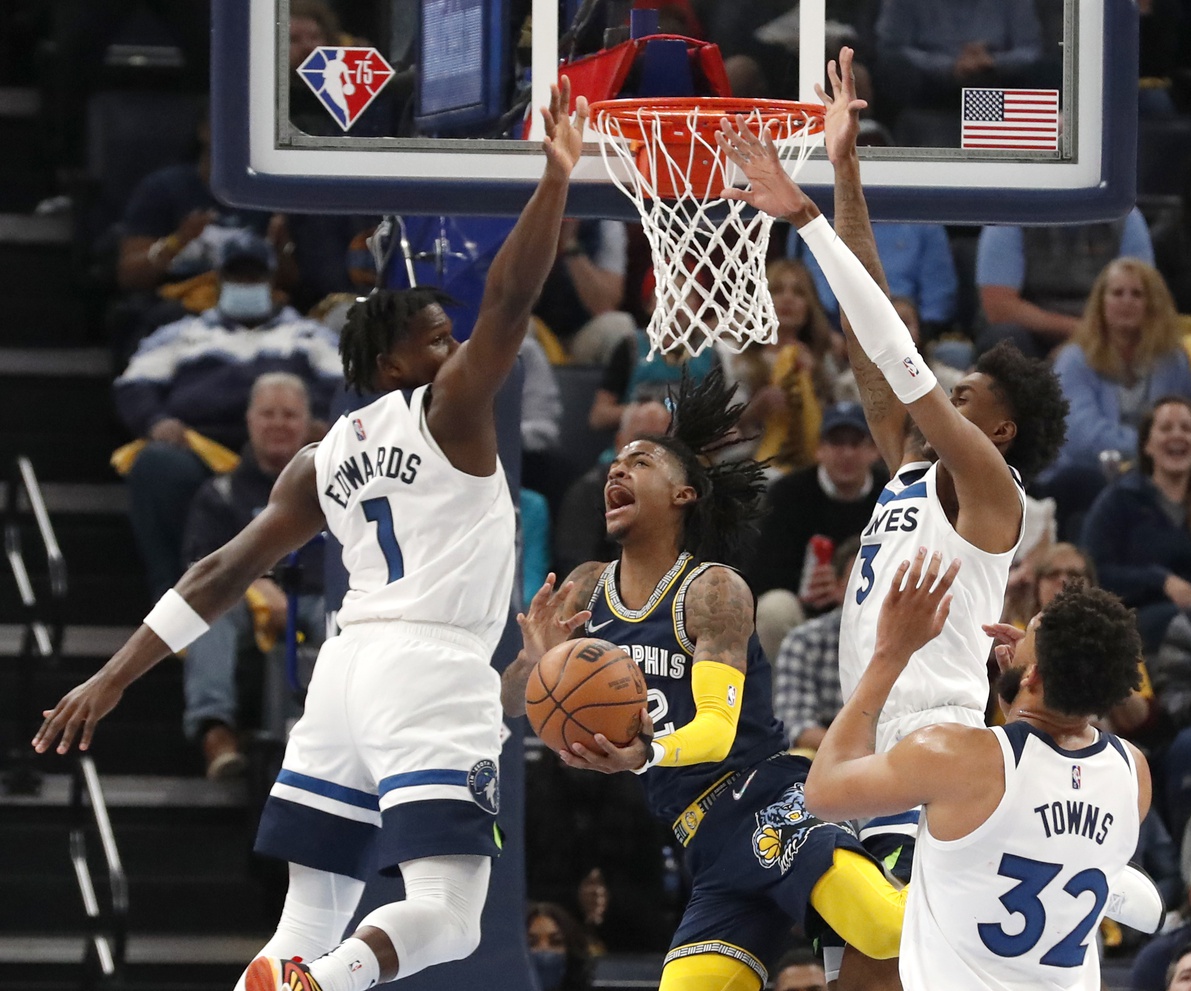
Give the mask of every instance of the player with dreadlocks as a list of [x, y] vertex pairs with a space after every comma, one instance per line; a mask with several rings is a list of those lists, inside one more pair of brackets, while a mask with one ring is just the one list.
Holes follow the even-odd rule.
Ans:
[[[256, 851], [290, 861], [290, 883], [277, 930], [236, 986], [252, 991], [359, 991], [471, 953], [477, 947], [492, 858], [499, 851], [495, 827], [501, 723], [498, 677], [490, 662], [506, 622], [515, 565], [515, 513], [497, 450], [494, 398], [517, 359], [534, 303], [552, 264], [573, 168], [580, 156], [586, 103], [580, 96], [571, 122], [569, 84], [563, 76], [545, 113], [545, 171], [520, 217], [492, 262], [470, 340], [460, 345], [444, 308], [451, 300], [433, 289], [378, 293], [351, 308], [341, 343], [345, 378], [356, 390], [380, 397], [335, 422], [322, 442], [303, 449], [279, 476], [267, 506], [237, 537], [192, 567], [102, 670], [47, 711], [33, 746], [65, 753], [79, 734], [79, 749], [88, 749], [97, 722], [115, 706], [127, 685], [165, 657], [182, 649], [240, 597], [251, 582], [326, 527], [340, 540], [350, 584], [337, 618], [342, 632], [324, 643], [309, 687], [304, 713], [290, 734], [281, 770], [262, 814]], [[376, 869], [403, 877], [406, 898], [374, 908], [343, 941], [367, 879]]]
[[730, 558], [758, 511], [763, 486], [761, 466], [752, 460], [713, 462], [742, 413], [718, 369], [697, 385], [682, 381], [667, 434], [636, 440], [620, 450], [608, 469], [605, 496], [607, 532], [622, 548], [617, 562], [581, 564], [556, 592], [551, 575], [520, 620], [525, 650], [504, 674], [502, 697], [508, 715], [524, 714], [524, 690], [531, 668], [547, 650], [575, 635], [596, 635], [622, 647], [640, 663], [649, 689], [641, 737], [622, 748], [597, 735], [598, 751], [578, 746], [559, 755], [569, 766], [611, 773], [628, 770], [641, 774], [651, 811], [673, 828], [693, 880], [692, 895], [667, 956], [660, 991], [754, 991], [764, 985], [767, 969], [784, 947], [791, 922], [814, 931], [826, 923], [859, 952], [879, 959], [897, 956], [904, 901], [846, 827], [809, 816], [801, 798], [809, 760], [787, 752], [784, 730], [772, 713], [770, 670], [753, 629], [754, 601], [743, 578], [716, 558]]

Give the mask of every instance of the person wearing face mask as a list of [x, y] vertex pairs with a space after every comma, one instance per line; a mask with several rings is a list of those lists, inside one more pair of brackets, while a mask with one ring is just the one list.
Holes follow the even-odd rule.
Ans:
[[150, 592], [158, 597], [182, 574], [181, 541], [187, 510], [198, 487], [212, 474], [212, 467], [194, 450], [196, 434], [236, 451], [246, 443], [245, 415], [253, 382], [264, 372], [288, 372], [300, 378], [309, 390], [313, 440], [324, 432], [331, 398], [343, 380], [336, 336], [325, 325], [303, 317], [290, 306], [277, 306], [273, 298], [274, 252], [265, 240], [247, 232], [226, 239], [220, 250], [218, 302], [211, 309], [161, 327], [142, 342], [112, 389], [118, 414], [132, 434], [148, 442], [128, 471], [132, 526], [137, 545], [146, 566]]
[[587, 991], [591, 986], [590, 962], [585, 947], [582, 931], [576, 922], [561, 906], [548, 902], [539, 902], [528, 905], [526, 925], [527, 942], [531, 964], [541, 991]]

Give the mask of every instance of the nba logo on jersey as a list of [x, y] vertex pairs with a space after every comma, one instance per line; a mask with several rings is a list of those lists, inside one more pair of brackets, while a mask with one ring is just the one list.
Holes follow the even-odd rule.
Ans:
[[911, 377], [917, 377], [919, 373], [915, 363], [911, 357], [907, 357], [903, 359], [903, 365], [909, 373]]
[[298, 69], [299, 74], [344, 131], [348, 131], [394, 74], [394, 70], [376, 49], [367, 47], [349, 47], [319, 46], [310, 54]]
[[352, 420], [352, 424], [357, 440], [362, 441], [366, 440], [366, 433], [362, 421], [358, 418]]
[[1081, 766], [1077, 764], [1072, 766], [1071, 776], [1072, 788], [1076, 790], [1080, 789], [1081, 785]]

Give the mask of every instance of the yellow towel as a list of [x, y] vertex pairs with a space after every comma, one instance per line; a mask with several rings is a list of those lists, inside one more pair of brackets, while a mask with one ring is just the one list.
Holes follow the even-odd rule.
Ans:
[[[215, 474], [224, 474], [234, 469], [239, 463], [240, 459], [239, 455], [218, 443], [192, 429], [187, 429], [184, 434], [187, 445]], [[110, 463], [117, 473], [122, 477], [128, 474], [140, 453], [149, 442], [144, 439], [138, 439], [122, 446], [112, 453]]]

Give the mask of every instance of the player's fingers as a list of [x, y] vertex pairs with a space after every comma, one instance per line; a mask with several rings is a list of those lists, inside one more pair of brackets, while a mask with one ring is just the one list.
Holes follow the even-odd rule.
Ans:
[[938, 607], [934, 617], [933, 628], [936, 636], [942, 630], [948, 617], [952, 601], [952, 597], [951, 593], [947, 593], [943, 598]]
[[57, 708], [43, 711], [43, 723], [36, 732], [32, 740], [32, 745], [38, 753], [44, 752], [52, 742], [55, 734], [54, 727]]
[[602, 752], [602, 756], [610, 757], [614, 756], [616, 748], [607, 737], [602, 734], [598, 733], [594, 735], [594, 740]]
[[922, 569], [927, 553], [926, 548], [920, 546], [911, 560], [905, 587], [905, 589], [910, 590], [917, 588], [921, 581]]
[[575, 121], [574, 126], [578, 134], [581, 138], [589, 116], [589, 105], [586, 97], [581, 95], [576, 98], [575, 107]]
[[549, 152], [550, 147], [550, 143], [553, 138], [555, 133], [554, 118], [548, 108], [541, 108], [540, 112], [544, 120], [546, 136], [547, 140], [543, 142], [543, 148]]
[[759, 141], [756, 135], [749, 126], [748, 120], [742, 114], [736, 114], [736, 130], [740, 135], [742, 143], [748, 154], [755, 154], [759, 149]]
[[818, 83], [814, 83], [814, 90], [819, 99], [825, 106], [830, 107], [833, 101], [831, 96], [827, 94], [822, 85]]
[[564, 74], [560, 76], [558, 85], [559, 97], [559, 112], [560, 116], [569, 116], [570, 109], [571, 89], [571, 82], [568, 76]]
[[641, 712], [641, 732], [649, 736], [653, 736], [655, 727], [649, 712], [648, 707], [642, 707]]
[[867, 108], [868, 104], [866, 100], [860, 99], [853, 99], [849, 104], [849, 110], [859, 112]]
[[940, 552], [935, 552], [929, 556], [926, 566], [925, 573], [920, 584], [924, 590], [930, 592], [934, 590], [942, 562], [942, 556]]
[[78, 711], [74, 711], [69, 714], [65, 723], [62, 728], [61, 737], [57, 749], [58, 754], [66, 754], [70, 749], [78, 732], [82, 718]]
[[950, 589], [954, 582], [962, 565], [960, 558], [954, 558], [946, 570], [939, 579], [935, 588], [936, 592], [946, 592]]
[[827, 70], [828, 78], [831, 84], [833, 96], [839, 96], [842, 86], [840, 75], [835, 60], [830, 60], [827, 65]]
[[98, 718], [91, 714], [89, 714], [84, 723], [82, 733], [78, 745], [79, 751], [85, 751], [89, 749], [98, 722]]
[[751, 191], [739, 189], [732, 187], [726, 187], [719, 193], [720, 199], [742, 201], [751, 203]]
[[567, 619], [562, 621], [562, 625], [570, 632], [583, 625], [591, 618], [592, 614], [591, 610], [582, 610]]
[[735, 132], [727, 117], [721, 119], [721, 130], [716, 133], [717, 143], [734, 162], [739, 165], [745, 164], [745, 156], [739, 136]]
[[903, 560], [897, 568], [893, 578], [889, 595], [892, 597], [899, 595], [902, 589], [905, 577], [911, 566], [910, 560]]

